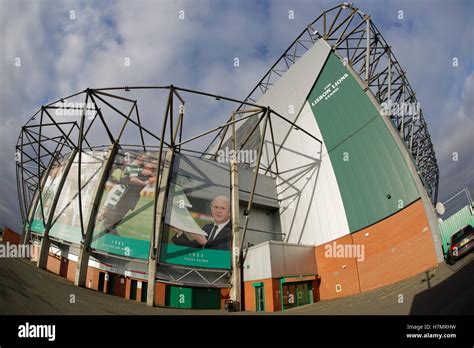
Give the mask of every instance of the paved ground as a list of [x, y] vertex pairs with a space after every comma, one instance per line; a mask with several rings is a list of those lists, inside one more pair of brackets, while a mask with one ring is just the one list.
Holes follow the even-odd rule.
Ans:
[[[288, 310], [284, 314], [339, 314], [346, 315], [369, 314], [385, 314], [404, 315], [408, 314], [423, 315], [443, 315], [474, 314], [474, 254], [472, 253], [451, 266], [443, 263], [429, 271], [389, 286], [342, 299], [320, 302]], [[403, 298], [403, 303], [398, 303], [401, 294]]]
[[[474, 314], [474, 254], [470, 254], [453, 266], [442, 264], [430, 271], [398, 283], [373, 291], [342, 299], [321, 302], [285, 311], [277, 314], [468, 314]], [[30, 261], [23, 259], [4, 259], [0, 260], [0, 314], [16, 314], [20, 315], [39, 314], [148, 314], [156, 315], [177, 314], [239, 314], [215, 310], [181, 310], [166, 308], [150, 308], [141, 303], [132, 302], [121, 298], [96, 292], [88, 289], [75, 287], [63, 278], [37, 268]], [[75, 304], [70, 303], [70, 294], [75, 294]], [[403, 295], [404, 303], [398, 303], [399, 294]]]

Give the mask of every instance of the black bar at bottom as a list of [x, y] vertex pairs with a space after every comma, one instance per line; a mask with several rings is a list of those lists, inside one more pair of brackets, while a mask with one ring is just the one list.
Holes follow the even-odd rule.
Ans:
[[[129, 344], [133, 346], [146, 343], [157, 344], [170, 341], [185, 344], [204, 344], [247, 343], [262, 344], [274, 342], [288, 344], [294, 348], [295, 343], [354, 344], [408, 344], [432, 346], [442, 344], [452, 346], [463, 344], [471, 345], [474, 341], [471, 330], [474, 323], [474, 316], [331, 316], [273, 315], [250, 315], [241, 313], [223, 315], [143, 316], [0, 316], [0, 344], [2, 348], [14, 345], [85, 344]], [[55, 325], [53, 342], [52, 327], [36, 327], [32, 329], [32, 325]], [[43, 332], [43, 338], [27, 337], [18, 337], [36, 335]]]

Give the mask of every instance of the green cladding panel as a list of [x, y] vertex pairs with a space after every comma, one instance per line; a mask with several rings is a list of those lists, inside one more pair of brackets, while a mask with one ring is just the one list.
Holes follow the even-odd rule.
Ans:
[[221, 305], [221, 297], [219, 288], [198, 288], [184, 287], [169, 285], [167, 285], [166, 292], [165, 305], [171, 307], [177, 308], [212, 309], [220, 309]]
[[439, 226], [442, 240], [443, 253], [444, 251], [445, 255], [449, 248], [448, 244], [451, 240], [451, 236], [465, 226], [468, 225], [474, 226], [474, 215], [473, 213], [474, 209], [471, 210], [470, 206], [467, 205], [448, 218], [441, 222], [440, 222]]
[[400, 210], [420, 197], [408, 167], [395, 141], [381, 116], [359, 84], [334, 53], [331, 53], [308, 99], [319, 127], [332, 164], [341, 194], [350, 231], [354, 232], [372, 224]]
[[176, 308], [192, 308], [193, 298], [193, 288], [174, 286], [167, 286], [165, 303], [167, 307], [168, 306]]
[[219, 288], [193, 288], [193, 309], [221, 309], [221, 296]]

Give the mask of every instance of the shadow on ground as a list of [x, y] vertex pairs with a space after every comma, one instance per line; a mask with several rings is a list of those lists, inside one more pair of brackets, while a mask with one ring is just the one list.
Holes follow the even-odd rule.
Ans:
[[431, 288], [429, 276], [424, 281], [428, 284], [428, 289], [415, 295], [410, 310], [410, 314], [415, 315], [433, 314], [434, 313], [444, 315], [465, 315], [474, 313], [474, 261], [471, 261], [448, 278]]

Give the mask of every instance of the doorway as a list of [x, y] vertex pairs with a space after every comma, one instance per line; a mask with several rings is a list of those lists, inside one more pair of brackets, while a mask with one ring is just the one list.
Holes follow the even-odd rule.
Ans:
[[259, 312], [264, 312], [265, 310], [265, 303], [264, 290], [264, 286], [262, 285], [260, 285], [255, 287], [255, 291], [256, 307], [256, 311]]
[[141, 302], [147, 302], [147, 295], [148, 283], [146, 282], [142, 282], [141, 297]]
[[313, 303], [313, 298], [312, 294], [313, 288], [311, 282], [297, 282], [293, 283], [282, 283], [282, 310]]
[[193, 308], [198, 309], [221, 309], [221, 296], [220, 289], [216, 288], [193, 288]]
[[99, 272], [99, 276], [98, 291], [100, 292], [104, 292], [105, 278], [105, 273], [103, 272]]
[[183, 287], [175, 286], [167, 286], [165, 295], [165, 305], [170, 307], [179, 308], [188, 308], [188, 309], [192, 308], [192, 299], [193, 295], [192, 288]]
[[137, 289], [138, 283], [137, 285], [137, 280], [133, 279], [131, 279], [130, 294], [130, 300], [136, 300], [137, 294]]
[[113, 274], [109, 274], [108, 276], [108, 280], [107, 293], [111, 295], [114, 295], [116, 282], [116, 275]]
[[165, 295], [165, 305], [171, 307], [177, 308], [200, 309], [221, 309], [221, 293], [220, 288], [180, 287], [180, 286], [167, 285]]

